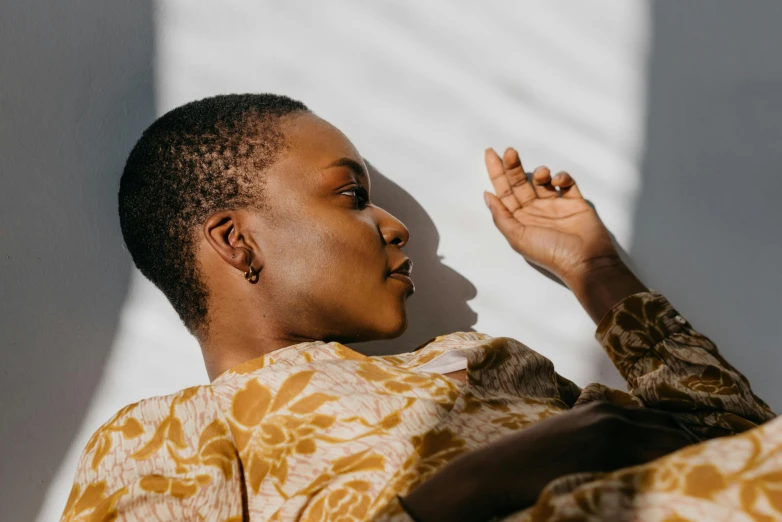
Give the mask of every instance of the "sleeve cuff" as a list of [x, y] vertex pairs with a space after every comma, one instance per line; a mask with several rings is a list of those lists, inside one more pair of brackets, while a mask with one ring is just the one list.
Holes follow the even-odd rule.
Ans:
[[617, 303], [599, 323], [596, 333], [596, 337], [620, 372], [626, 379], [631, 377], [632, 368], [638, 360], [644, 357], [659, 343], [670, 336], [689, 328], [689, 324], [673, 307], [664, 296], [656, 292], [651, 291], [634, 294]]

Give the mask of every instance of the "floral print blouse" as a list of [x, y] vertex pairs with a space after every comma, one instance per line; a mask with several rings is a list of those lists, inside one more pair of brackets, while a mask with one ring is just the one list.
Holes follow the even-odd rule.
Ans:
[[[713, 343], [693, 329], [660, 294], [644, 293], [631, 296], [614, 307], [598, 326], [597, 337], [628, 383], [628, 393], [593, 384], [581, 389], [555, 372], [552, 362], [517, 341], [473, 332], [440, 336], [414, 352], [390, 356], [366, 357], [338, 343], [308, 342], [280, 349], [232, 368], [208, 385], [189, 388], [169, 396], [152, 398], [125, 407], [97, 431], [86, 446], [62, 520], [172, 521], [177, 520], [239, 521], [289, 521], [411, 520], [396, 501], [454, 458], [550, 416], [596, 400], [662, 409], [675, 413], [690, 430], [705, 438], [746, 433], [693, 446], [651, 463], [606, 475], [588, 474], [563, 477], [551, 483], [534, 506], [507, 519], [528, 521], [617, 519], [622, 520], [742, 520], [725, 516], [729, 509], [751, 520], [782, 519], [782, 425], [777, 421], [752, 429], [775, 417], [766, 404], [754, 396], [746, 379], [721, 357]], [[454, 350], [467, 358], [467, 382], [419, 369]], [[758, 512], [767, 518], [751, 518]]]

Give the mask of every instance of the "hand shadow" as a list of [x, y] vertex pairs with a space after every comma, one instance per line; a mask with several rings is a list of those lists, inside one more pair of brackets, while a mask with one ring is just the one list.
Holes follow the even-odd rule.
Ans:
[[374, 204], [386, 210], [403, 222], [410, 231], [410, 239], [403, 252], [415, 263], [412, 275], [417, 290], [407, 301], [408, 328], [403, 335], [395, 339], [350, 344], [351, 348], [367, 355], [384, 355], [411, 351], [437, 336], [460, 331], [470, 331], [477, 320], [477, 315], [466, 303], [477, 295], [476, 289], [472, 283], [456, 271], [442, 263], [442, 257], [437, 255], [439, 235], [434, 223], [422, 206], [408, 193], [398, 185], [384, 176], [365, 159], [370, 174], [371, 184], [371, 199]]

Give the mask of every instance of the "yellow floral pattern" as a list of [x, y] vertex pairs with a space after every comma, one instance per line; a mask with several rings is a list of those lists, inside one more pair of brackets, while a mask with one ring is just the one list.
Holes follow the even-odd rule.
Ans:
[[[154, 398], [124, 408], [95, 433], [85, 449], [62, 521], [112, 520], [311, 521], [409, 520], [396, 500], [455, 458], [542, 419], [596, 400], [671, 410], [703, 438], [743, 432], [774, 417], [766, 405], [753, 395], [745, 378], [723, 360], [711, 342], [693, 330], [659, 294], [647, 293], [630, 297], [613, 309], [598, 329], [598, 338], [628, 381], [629, 393], [593, 384], [582, 390], [556, 373], [550, 361], [515, 340], [470, 332], [440, 336], [413, 353], [369, 358], [337, 343], [307, 342], [278, 350], [233, 368], [207, 386], [189, 388], [171, 396]], [[702, 444], [652, 464], [602, 477], [593, 474], [554, 480], [535, 507], [510, 518], [521, 520], [589, 520], [621, 505], [627, 514], [639, 506], [666, 506], [665, 516], [649, 520], [682, 520], [727, 494], [735, 509], [781, 516], [782, 461], [773, 466], [771, 423], [746, 434]], [[464, 354], [468, 362], [467, 383], [417, 369], [454, 349]], [[674, 510], [677, 502], [694, 508]], [[782, 445], [782, 424], [775, 434]]]

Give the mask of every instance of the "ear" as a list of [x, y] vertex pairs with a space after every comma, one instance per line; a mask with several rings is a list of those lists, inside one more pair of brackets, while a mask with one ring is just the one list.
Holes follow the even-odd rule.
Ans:
[[263, 261], [260, 250], [249, 233], [249, 215], [245, 212], [234, 210], [225, 210], [210, 215], [204, 223], [203, 232], [208, 243], [224, 262], [242, 272], [247, 272], [250, 267], [257, 273], [261, 271], [263, 265]]

